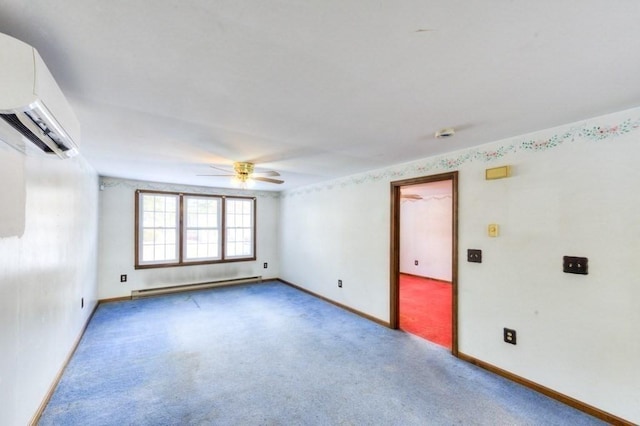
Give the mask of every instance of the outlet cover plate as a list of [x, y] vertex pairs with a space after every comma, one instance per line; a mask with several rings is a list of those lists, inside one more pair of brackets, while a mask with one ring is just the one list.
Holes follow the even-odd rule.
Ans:
[[517, 341], [517, 334], [515, 330], [514, 329], [504, 328], [503, 331], [503, 336], [504, 342], [511, 344], [516, 345]]
[[588, 257], [563, 256], [563, 272], [568, 273], [586, 275], [588, 274]]
[[468, 249], [467, 254], [467, 260], [468, 262], [477, 263], [482, 263], [482, 250], [478, 249]]

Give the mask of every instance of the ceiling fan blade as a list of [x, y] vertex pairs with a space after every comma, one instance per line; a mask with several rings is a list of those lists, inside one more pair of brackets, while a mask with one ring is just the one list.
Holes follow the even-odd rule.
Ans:
[[226, 169], [212, 165], [209, 165], [210, 167], [220, 171], [222, 171], [226, 173], [234, 173], [234, 171], [232, 170]]
[[281, 184], [285, 182], [282, 180], [275, 179], [264, 177], [256, 176], [252, 178], [255, 180], [269, 183]]
[[271, 170], [269, 171], [262, 171], [254, 172], [253, 175], [272, 176], [281, 176], [279, 175], [281, 174], [276, 171]]
[[200, 175], [195, 175], [198, 176], [216, 177], [232, 177], [236, 175], [234, 174], [198, 174]]

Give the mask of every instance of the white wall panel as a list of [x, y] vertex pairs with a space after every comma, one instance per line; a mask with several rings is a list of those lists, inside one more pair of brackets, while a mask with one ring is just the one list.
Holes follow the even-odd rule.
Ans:
[[[278, 231], [279, 193], [269, 192], [236, 191], [225, 189], [221, 189], [125, 180], [112, 178], [100, 178], [104, 189], [100, 193], [101, 206], [100, 211], [100, 257], [98, 278], [100, 299], [106, 299], [129, 296], [132, 290], [138, 290], [256, 276], [267, 278], [278, 277], [279, 271], [277, 235]], [[136, 270], [134, 266], [135, 244], [134, 240], [135, 208], [135, 189], [147, 189], [161, 191], [226, 195], [256, 196], [257, 209], [256, 218], [257, 229], [256, 248], [257, 260], [201, 265], [168, 267]], [[127, 274], [127, 283], [121, 283], [119, 277], [123, 274]], [[264, 262], [268, 263], [268, 269], [263, 268]]]
[[2, 208], [9, 221], [0, 223], [5, 232], [0, 232], [0, 424], [27, 424], [34, 414], [64, 362], [96, 303], [97, 292], [98, 202], [98, 179], [96, 173], [81, 156], [66, 160], [21, 155], [0, 142], [0, 167], [3, 177]]
[[[281, 278], [385, 321], [389, 320], [389, 182], [450, 171], [459, 170], [459, 350], [464, 353], [636, 423], [640, 422], [640, 338], [640, 290], [636, 258], [640, 250], [640, 192], [636, 188], [640, 179], [640, 108], [488, 144], [480, 147], [288, 191], [282, 196], [281, 235]], [[585, 276], [562, 273], [562, 255], [588, 256], [590, 272]], [[513, 177], [489, 182], [484, 179], [485, 168], [512, 164]], [[519, 334], [516, 347], [502, 342], [502, 327], [515, 328]], [[483, 249], [483, 264], [466, 263], [467, 248]], [[487, 237], [487, 225], [494, 222], [500, 225], [500, 237]], [[343, 277], [345, 286], [338, 290], [336, 280]]]
[[[445, 181], [408, 188], [407, 192], [419, 194], [422, 199], [402, 199], [400, 207], [400, 272], [425, 277], [446, 281], [452, 281], [452, 254], [453, 210], [452, 181]], [[419, 265], [414, 265], [417, 260]]]

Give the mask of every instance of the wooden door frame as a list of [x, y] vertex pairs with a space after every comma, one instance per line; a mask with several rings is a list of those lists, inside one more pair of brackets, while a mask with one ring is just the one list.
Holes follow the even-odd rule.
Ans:
[[454, 356], [458, 356], [458, 171], [391, 182], [390, 186], [391, 192], [391, 228], [390, 277], [390, 328], [399, 329], [399, 301], [400, 251], [400, 217], [401, 187], [450, 180], [452, 184], [452, 345], [451, 352]]

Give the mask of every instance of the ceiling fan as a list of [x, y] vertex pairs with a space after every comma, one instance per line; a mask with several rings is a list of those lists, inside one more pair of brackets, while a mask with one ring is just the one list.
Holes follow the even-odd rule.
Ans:
[[252, 181], [259, 181], [268, 183], [281, 184], [285, 181], [278, 179], [274, 179], [268, 176], [281, 176], [277, 171], [262, 171], [258, 172], [254, 171], [254, 164], [247, 162], [235, 162], [233, 165], [233, 171], [221, 168], [211, 165], [210, 167], [226, 173], [222, 174], [216, 174], [198, 175], [201, 176], [226, 177], [231, 177], [243, 186]]

